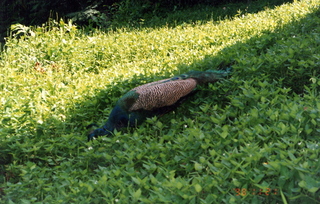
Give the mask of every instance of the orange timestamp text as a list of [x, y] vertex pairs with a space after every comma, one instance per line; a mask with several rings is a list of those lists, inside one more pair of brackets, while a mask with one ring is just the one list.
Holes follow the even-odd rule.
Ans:
[[270, 189], [272, 188], [261, 189], [249, 188], [251, 189], [243, 188], [234, 188], [234, 190], [236, 194], [236, 196], [240, 196], [253, 195], [263, 195], [267, 196], [274, 195], [278, 195], [278, 189]]

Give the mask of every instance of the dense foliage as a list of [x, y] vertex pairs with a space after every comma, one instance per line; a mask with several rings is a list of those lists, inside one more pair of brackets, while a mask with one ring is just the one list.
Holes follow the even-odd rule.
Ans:
[[[78, 25], [103, 28], [107, 28], [111, 25], [135, 24], [155, 16], [162, 17], [167, 14], [166, 13], [198, 4], [215, 5], [215, 6], [227, 3], [244, 2], [244, 5], [249, 8], [251, 4], [251, 0], [165, 0], [94, 0], [35, 0], [29, 1], [21, 0], [17, 1], [7, 0], [2, 0], [0, 3], [0, 43], [3, 43], [10, 25], [18, 23], [26, 25], [40, 25], [48, 21], [48, 19], [58, 19], [62, 18], [67, 19], [71, 19]], [[268, 1], [273, 5], [278, 5], [289, 0], [272, 0]]]
[[[57, 14], [61, 17], [74, 12], [81, 12], [85, 15], [93, 15], [97, 12], [100, 12], [108, 14], [116, 14], [118, 11], [130, 13], [130, 15], [135, 15], [136, 13], [143, 12], [143, 13], [152, 12], [155, 14], [160, 11], [159, 8], [169, 11], [169, 10], [197, 4], [209, 4], [211, 5], [224, 4], [232, 2], [243, 2], [247, 3], [251, 1], [243, 0], [167, 0], [94, 0], [42, 0], [36, 0], [28, 1], [22, 0], [18, 1], [4, 0], [0, 3], [1, 18], [1, 22], [5, 21], [8, 23], [19, 23], [31, 25], [43, 23], [47, 20], [51, 12], [55, 15]], [[277, 0], [277, 2], [285, 2], [282, 0]]]
[[[178, 23], [174, 20], [190, 15], [207, 16], [209, 7], [193, 10], [179, 11], [159, 20], [161, 26], [140, 28], [127, 27], [108, 32], [80, 30], [72, 22], [52, 21], [41, 27], [14, 26], [15, 36], [9, 38], [0, 59], [0, 121], [0, 202], [9, 203], [223, 203], [320, 203], [320, 148], [319, 143], [320, 129], [319, 62], [320, 38], [320, 0], [301, 0], [253, 13], [235, 12], [228, 6], [212, 12], [211, 17], [222, 10], [237, 14], [232, 17], [218, 20], [214, 18]], [[235, 71], [230, 78], [213, 85], [201, 87], [201, 91], [175, 111], [160, 118], [151, 118], [136, 129], [125, 128], [110, 137], [102, 137], [91, 143], [86, 142], [86, 126], [93, 122], [104, 123], [118, 98], [133, 87], [190, 70], [202, 70], [224, 67], [230, 63]]]

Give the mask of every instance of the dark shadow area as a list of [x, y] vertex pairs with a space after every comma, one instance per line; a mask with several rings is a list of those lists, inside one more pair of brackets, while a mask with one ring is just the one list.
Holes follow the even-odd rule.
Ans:
[[153, 28], [166, 26], [173, 27], [185, 24], [199, 24], [205, 23], [208, 21], [218, 21], [226, 19], [230, 19], [246, 14], [258, 13], [259, 12], [268, 9], [272, 9], [283, 4], [294, 2], [291, 0], [273, 0], [269, 1], [248, 1], [233, 3], [224, 4], [208, 5], [200, 4], [202, 5], [195, 5], [189, 8], [175, 9], [170, 12], [161, 10], [157, 13], [147, 13], [141, 16], [135, 17], [133, 22], [129, 19], [124, 18], [122, 19], [115, 19], [113, 25], [116, 28], [122, 27], [126, 25], [130, 28], [146, 28], [150, 27]]
[[[86, 32], [96, 28], [108, 30], [124, 27], [134, 28], [159, 27], [166, 26], [173, 27], [187, 23], [204, 23], [211, 20], [220, 20], [232, 18], [247, 13], [256, 13], [264, 10], [268, 8], [271, 9], [282, 4], [292, 2], [292, 0], [251, 1], [231, 1], [228, 3], [210, 3], [198, 5], [188, 6], [171, 5], [170, 7], [156, 6], [155, 5], [148, 7], [141, 5], [135, 7], [121, 8], [109, 6], [99, 4], [90, 6], [82, 2], [74, 2], [74, 7], [68, 7], [68, 3], [64, 1], [58, 1], [51, 6], [59, 11], [51, 10], [49, 1], [43, 4], [35, 2], [35, 5], [23, 1], [15, 3], [11, 5], [8, 0], [4, 0], [0, 5], [0, 52], [5, 44], [5, 38], [10, 34], [9, 30], [11, 24], [22, 24], [28, 26], [38, 26], [48, 22], [51, 18], [58, 21], [61, 19], [73, 19], [73, 22], [81, 27], [85, 28]], [[11, 10], [14, 10], [16, 15], [12, 15]]]

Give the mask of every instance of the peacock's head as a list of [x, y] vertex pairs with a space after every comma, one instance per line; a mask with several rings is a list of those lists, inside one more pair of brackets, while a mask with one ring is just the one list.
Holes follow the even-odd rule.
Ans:
[[88, 137], [88, 142], [94, 139], [96, 136], [93, 130], [91, 133], [89, 133], [87, 137]]
[[104, 128], [100, 128], [96, 129], [92, 131], [88, 134], [88, 141], [94, 140], [93, 139], [98, 137], [99, 136], [107, 135], [111, 135], [111, 131], [108, 130]]
[[[118, 106], [115, 106], [110, 115], [108, 120], [105, 125], [101, 128], [96, 129], [92, 131], [88, 134], [88, 141], [89, 141], [100, 136], [107, 135], [111, 135], [114, 130], [115, 129], [119, 129], [123, 127], [129, 126], [133, 126], [131, 125], [135, 123], [134, 122], [135, 117], [133, 117], [129, 119], [129, 115], [124, 111], [117, 105]], [[87, 129], [92, 127], [94, 126], [99, 127], [95, 124], [92, 124], [88, 126]]]

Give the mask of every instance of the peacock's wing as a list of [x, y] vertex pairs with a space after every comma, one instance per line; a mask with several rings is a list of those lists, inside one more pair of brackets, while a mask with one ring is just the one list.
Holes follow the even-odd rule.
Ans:
[[166, 79], [139, 86], [131, 90], [136, 96], [134, 102], [128, 109], [129, 111], [142, 110], [140, 109], [147, 110], [152, 110], [166, 106], [172, 105], [178, 101], [182, 97], [187, 95], [191, 92], [196, 88], [197, 82], [194, 78], [190, 78], [182, 80], [181, 79], [175, 80], [170, 79]]

